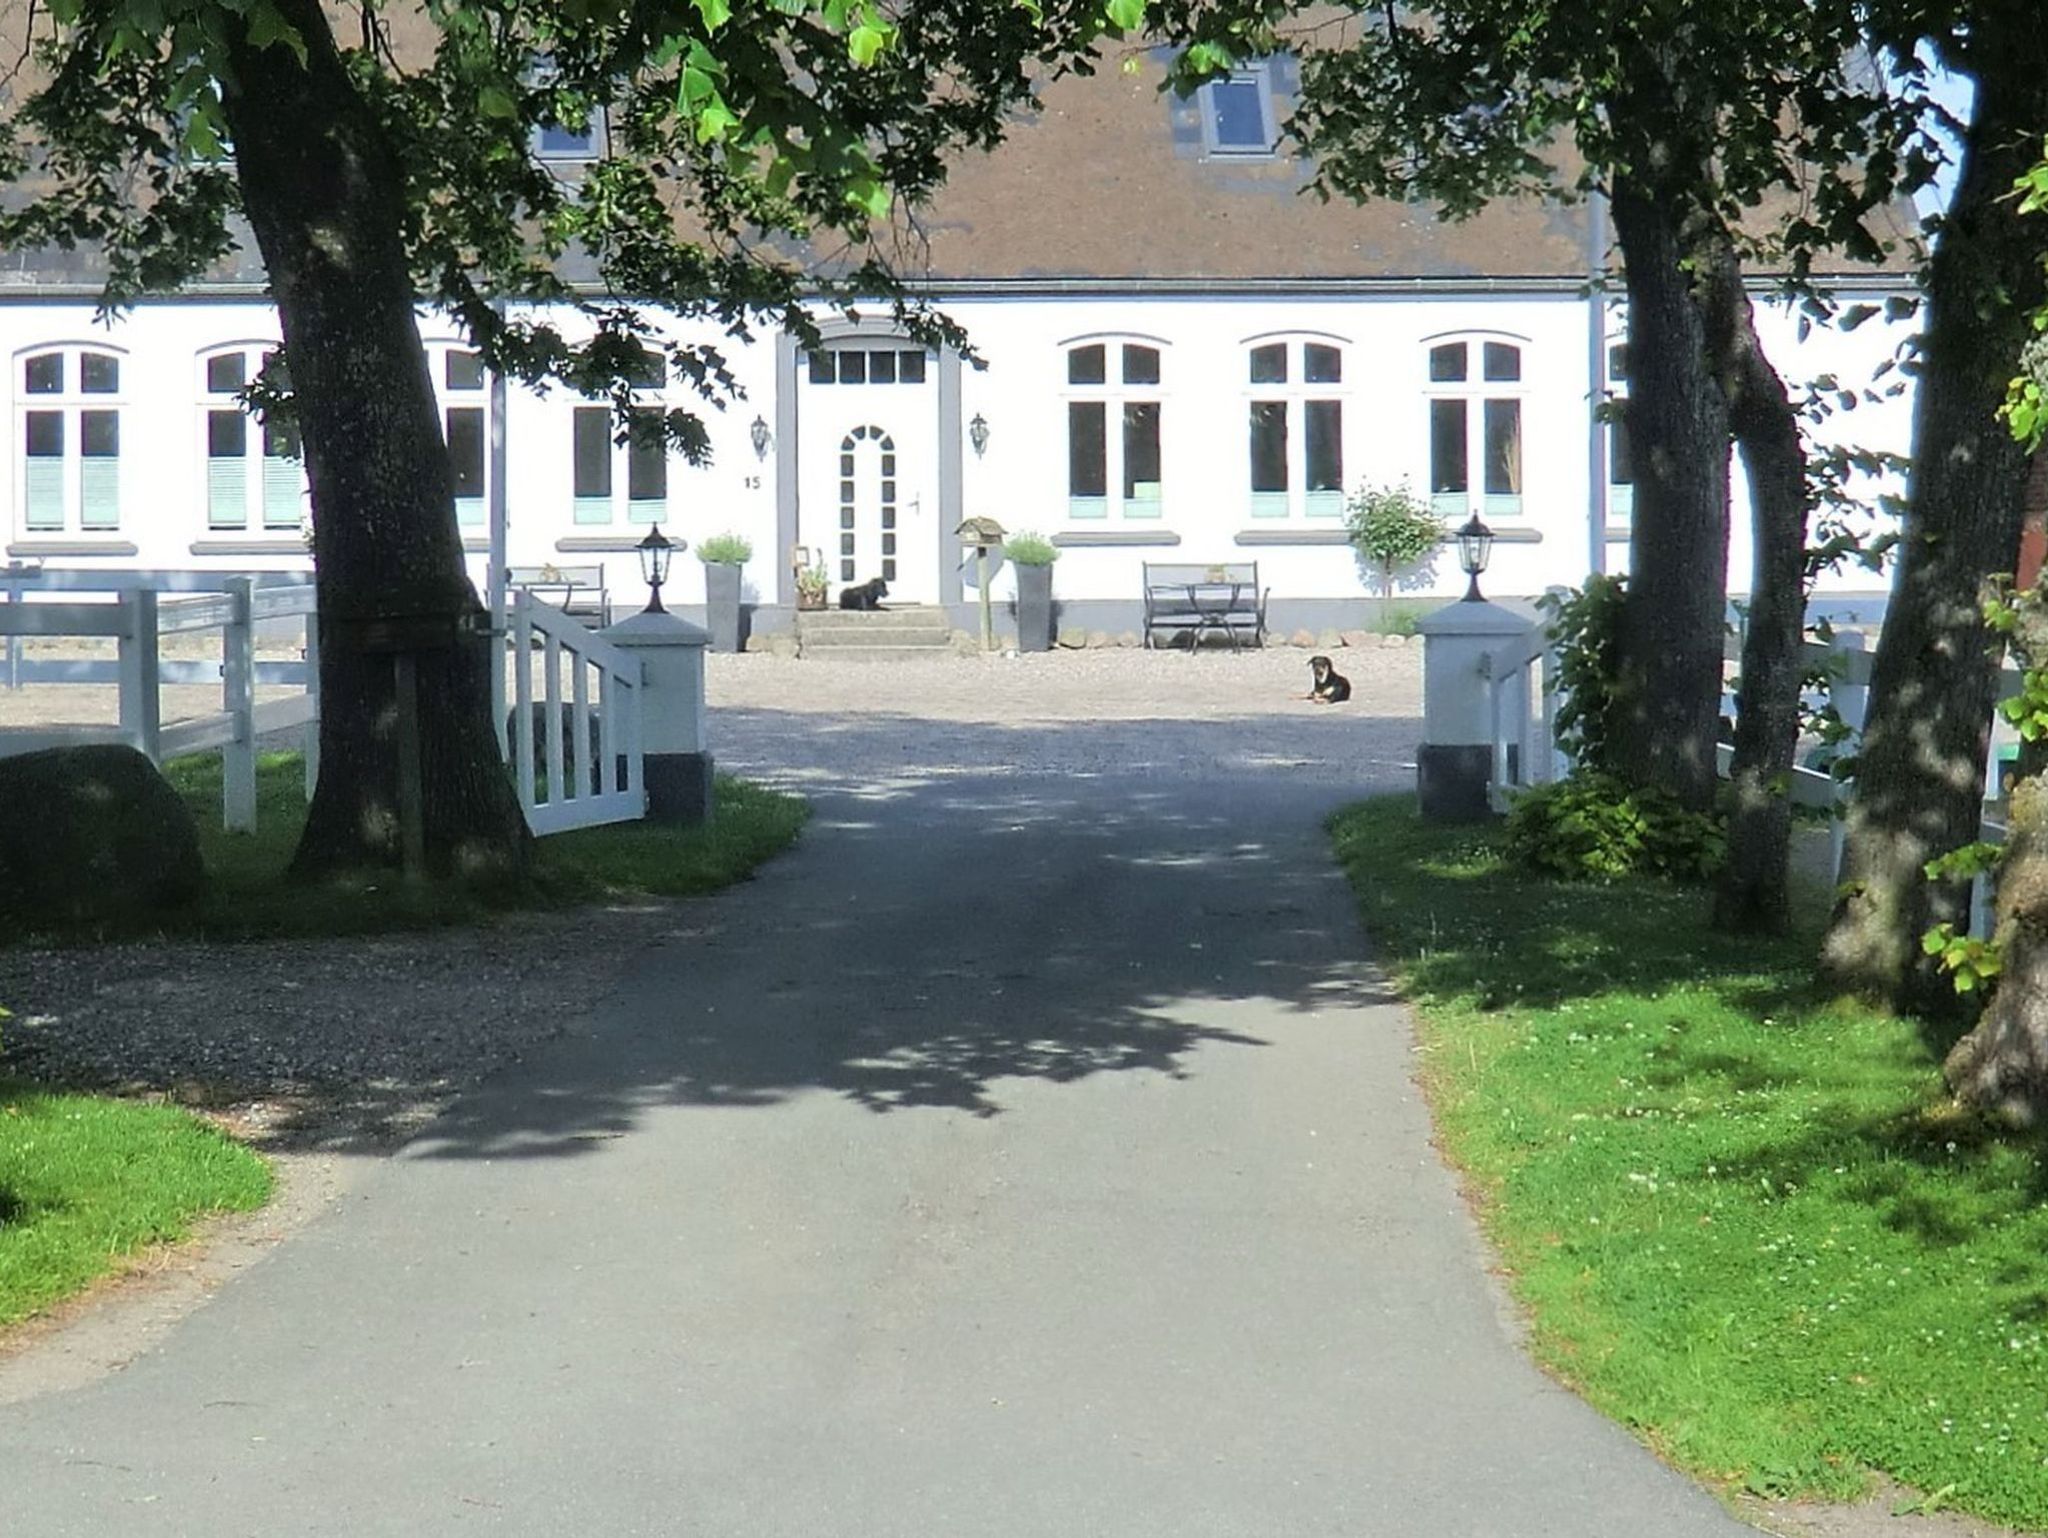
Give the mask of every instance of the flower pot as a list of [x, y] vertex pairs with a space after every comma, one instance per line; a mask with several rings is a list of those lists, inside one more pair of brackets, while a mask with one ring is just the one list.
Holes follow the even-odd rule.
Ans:
[[1051, 650], [1053, 632], [1053, 618], [1051, 593], [1052, 569], [1050, 565], [1019, 565], [1014, 566], [1017, 587], [1016, 610], [1020, 652], [1042, 652]]
[[741, 567], [733, 564], [708, 562], [704, 564], [707, 598], [707, 627], [710, 631], [712, 649], [721, 652], [740, 652], [745, 644], [745, 617], [741, 604]]

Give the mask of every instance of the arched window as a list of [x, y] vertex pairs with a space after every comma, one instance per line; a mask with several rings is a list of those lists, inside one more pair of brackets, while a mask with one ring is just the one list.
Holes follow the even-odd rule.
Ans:
[[1492, 518], [1517, 518], [1523, 510], [1522, 404], [1523, 346], [1514, 340], [1474, 337], [1434, 341], [1428, 347], [1429, 473], [1433, 505], [1441, 515], [1461, 520], [1477, 510]]
[[1340, 518], [1344, 510], [1343, 399], [1344, 357], [1335, 339], [1283, 339], [1256, 340], [1247, 347], [1250, 513], [1254, 518], [1275, 519], [1301, 515], [1313, 518]]
[[[275, 343], [248, 343], [214, 349], [200, 356], [201, 426], [206, 473], [204, 497], [209, 529], [219, 531], [247, 530], [253, 525], [272, 532], [296, 531], [304, 527], [306, 484], [298, 435], [294, 426], [282, 422], [256, 423], [237, 395], [279, 356]], [[273, 367], [273, 379], [283, 371]]]
[[17, 355], [15, 381], [19, 392], [16, 423], [18, 504], [25, 533], [112, 532], [120, 528], [122, 506], [120, 462], [123, 356], [113, 351], [81, 346], [42, 347]]
[[1065, 351], [1069, 478], [1069, 518], [1080, 521], [1110, 518], [1157, 519], [1163, 514], [1161, 432], [1162, 348], [1151, 342], [1090, 340], [1068, 345]]
[[668, 518], [668, 449], [657, 430], [665, 410], [666, 360], [653, 352], [643, 352], [641, 366], [630, 380], [636, 393], [631, 426], [623, 433], [609, 405], [578, 405], [572, 412], [572, 517], [577, 526], [604, 526], [621, 521], [652, 525]]

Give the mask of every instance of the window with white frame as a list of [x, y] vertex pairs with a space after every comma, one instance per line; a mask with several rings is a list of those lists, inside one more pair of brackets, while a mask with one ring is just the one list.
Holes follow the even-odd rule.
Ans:
[[657, 399], [634, 406], [634, 423], [643, 430], [621, 432], [615, 413], [608, 405], [578, 405], [572, 412], [572, 518], [580, 526], [601, 527], [620, 522], [654, 525], [668, 517], [668, 449], [656, 433], [666, 408], [658, 397], [666, 382], [665, 361], [648, 353], [631, 381], [637, 394], [653, 394]]
[[1162, 350], [1155, 344], [1133, 341], [1090, 341], [1069, 345], [1065, 351], [1067, 382], [1069, 517], [1080, 522], [1118, 516], [1129, 519], [1156, 519], [1162, 516], [1161, 400]]
[[428, 351], [449, 459], [457, 522], [464, 529], [482, 527], [488, 520], [488, 470], [489, 402], [488, 376], [479, 353], [453, 344], [434, 344]]
[[1523, 510], [1522, 401], [1522, 345], [1517, 341], [1475, 337], [1432, 342], [1428, 349], [1429, 472], [1433, 506], [1442, 516], [1460, 519], [1475, 511], [1492, 518], [1518, 518]]
[[[297, 430], [286, 422], [257, 423], [237, 397], [278, 356], [275, 345], [258, 343], [215, 349], [200, 357], [201, 423], [206, 471], [205, 494], [207, 525], [213, 531], [241, 531], [255, 528], [276, 533], [301, 530], [308, 500]], [[281, 369], [273, 369], [273, 378], [282, 386]]]
[[1255, 342], [1247, 347], [1249, 478], [1250, 513], [1254, 518], [1277, 519], [1300, 515], [1312, 518], [1340, 518], [1343, 514], [1343, 353], [1333, 340], [1277, 339]]
[[1632, 517], [1634, 482], [1631, 445], [1626, 415], [1628, 392], [1628, 348], [1625, 342], [1611, 343], [1607, 350], [1606, 397], [1609, 403], [1607, 427], [1607, 514], [1610, 519], [1624, 522]]
[[121, 519], [120, 454], [123, 356], [113, 351], [88, 347], [55, 346], [16, 355], [18, 504], [25, 533], [104, 533], [119, 530]]

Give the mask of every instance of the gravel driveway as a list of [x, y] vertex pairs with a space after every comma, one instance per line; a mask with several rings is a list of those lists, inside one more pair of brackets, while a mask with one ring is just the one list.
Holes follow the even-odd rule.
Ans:
[[[608, 996], [627, 956], [706, 921], [705, 905], [685, 902], [516, 916], [485, 928], [334, 941], [138, 944], [58, 951], [0, 950], [0, 999], [16, 1013], [1, 1036], [8, 1070], [55, 1081], [163, 1092], [228, 1111], [244, 1134], [277, 1149], [350, 1145], [405, 1135], [452, 1094], [559, 1034]], [[1307, 703], [1307, 654], [1289, 649], [1196, 655], [1125, 650], [881, 663], [747, 655], [710, 658], [713, 748], [722, 767], [800, 791], [884, 798], [954, 776], [1144, 776], [1166, 782], [1227, 767], [1313, 780], [1339, 799], [1346, 788], [1401, 780], [1420, 726], [1420, 648], [1390, 647], [1341, 654], [1355, 697], [1342, 708]], [[58, 719], [80, 720], [85, 690], [0, 691], [0, 717], [16, 725], [33, 719], [39, 695]], [[995, 815], [995, 808], [965, 804], [961, 816]]]

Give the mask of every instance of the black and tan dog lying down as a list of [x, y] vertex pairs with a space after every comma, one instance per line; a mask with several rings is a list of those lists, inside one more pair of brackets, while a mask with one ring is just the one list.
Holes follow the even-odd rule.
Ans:
[[1348, 701], [1351, 694], [1350, 681], [1335, 670], [1330, 657], [1317, 654], [1310, 659], [1313, 687], [1304, 698], [1320, 703], [1333, 704]]
[[887, 595], [888, 589], [886, 581], [878, 577], [865, 582], [843, 589], [839, 596], [839, 606], [844, 610], [872, 611], [881, 609], [881, 599]]

